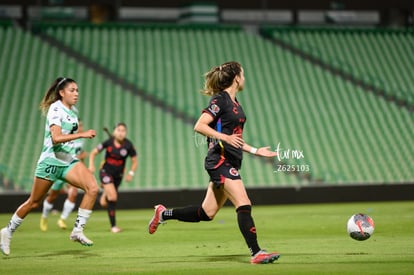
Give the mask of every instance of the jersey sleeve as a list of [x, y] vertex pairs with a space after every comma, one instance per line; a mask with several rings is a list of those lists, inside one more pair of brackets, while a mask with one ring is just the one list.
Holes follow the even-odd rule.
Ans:
[[107, 139], [109, 140], [106, 140], [103, 142], [97, 145], [96, 148], [99, 152], [106, 148], [110, 145], [111, 141], [111, 139]]
[[132, 142], [128, 139], [127, 140], [127, 144], [128, 144], [127, 146], [128, 154], [130, 157], [134, 157], [137, 156], [137, 152]]
[[137, 156], [137, 152], [134, 146], [131, 144], [131, 147], [129, 153], [130, 157], [134, 157]]
[[47, 116], [48, 126], [51, 127], [52, 125], [56, 125], [60, 127], [61, 127], [62, 120], [61, 115], [61, 111], [59, 107], [58, 106], [54, 106], [48, 110]]
[[210, 114], [214, 119], [219, 118], [225, 108], [226, 101], [225, 100], [222, 96], [216, 96], [211, 99], [209, 105], [201, 112]]

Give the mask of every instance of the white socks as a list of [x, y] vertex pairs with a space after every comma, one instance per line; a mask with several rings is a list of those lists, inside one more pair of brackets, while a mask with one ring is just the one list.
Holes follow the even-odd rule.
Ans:
[[64, 203], [63, 209], [60, 218], [66, 220], [71, 212], [72, 212], [75, 206], [75, 203], [72, 202], [67, 199], [66, 199]]
[[74, 228], [75, 231], [83, 231], [83, 229], [92, 212], [92, 210], [90, 210], [79, 208], [78, 211], [78, 213]]
[[[62, 213], [60, 218], [66, 220], [71, 212], [72, 212], [75, 206], [75, 203], [70, 202], [67, 198], [64, 203]], [[50, 203], [45, 199], [43, 203], [42, 217], [47, 218], [50, 212], [53, 208], [53, 204]]]
[[43, 204], [42, 217], [47, 218], [49, 214], [53, 207], [53, 204], [49, 203], [46, 199], [43, 202]]
[[24, 219], [18, 217], [16, 213], [15, 212], [11, 219], [7, 227], [10, 233], [14, 233], [16, 229], [20, 226]]

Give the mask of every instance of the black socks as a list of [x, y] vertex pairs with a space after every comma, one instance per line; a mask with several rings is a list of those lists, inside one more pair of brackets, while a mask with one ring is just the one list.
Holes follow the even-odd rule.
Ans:
[[257, 241], [257, 238], [255, 225], [253, 219], [251, 215], [251, 206], [249, 205], [244, 205], [236, 209], [238, 221], [239, 228], [246, 242], [252, 256], [256, 254], [256, 253], [260, 251], [260, 248]]
[[110, 222], [111, 226], [112, 227], [116, 226], [116, 219], [115, 215], [116, 205], [116, 201], [107, 201], [107, 209]]
[[[252, 256], [261, 250], [258, 244], [255, 225], [253, 219], [251, 215], [251, 205], [243, 205], [236, 209], [239, 228], [246, 242]], [[184, 208], [172, 209], [168, 209], [163, 212], [162, 217], [163, 221], [167, 220], [174, 219], [185, 222], [190, 222], [211, 221], [212, 219], [208, 217], [202, 207], [198, 206], [189, 206]], [[108, 205], [108, 212], [109, 210], [109, 203]]]
[[165, 210], [162, 215], [162, 219], [164, 220], [175, 219], [185, 222], [194, 222], [207, 221], [211, 221], [211, 220], [207, 215], [201, 206], [189, 206], [182, 208]]

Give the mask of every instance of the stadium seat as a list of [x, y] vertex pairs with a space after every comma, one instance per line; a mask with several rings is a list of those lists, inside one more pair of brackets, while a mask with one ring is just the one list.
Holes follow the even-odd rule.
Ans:
[[[245, 68], [246, 86], [239, 99], [248, 116], [244, 137], [247, 142], [256, 146], [270, 146], [274, 151], [279, 143], [284, 151], [302, 150], [305, 157], [268, 161], [246, 154], [241, 172], [247, 187], [292, 186], [319, 184], [391, 183], [412, 181], [414, 177], [411, 167], [414, 153], [410, 145], [413, 138], [411, 112], [355, 85], [262, 37], [246, 32], [237, 27], [154, 25], [106, 25], [97, 27], [85, 24], [73, 25], [46, 24], [40, 27], [40, 31], [76, 51], [136, 88], [129, 90], [89, 67], [68, 56], [60, 49], [50, 46], [37, 37], [20, 30], [16, 32], [9, 27], [1, 28], [0, 38], [7, 37], [7, 43], [0, 45], [0, 49], [11, 53], [9, 59], [0, 65], [0, 70], [6, 93], [0, 109], [2, 117], [22, 105], [25, 109], [13, 114], [12, 121], [1, 122], [7, 139], [19, 145], [20, 155], [8, 153], [17, 151], [16, 147], [0, 152], [0, 164], [10, 164], [16, 173], [16, 180], [22, 182], [31, 176], [41, 148], [44, 120], [36, 109], [47, 85], [57, 76], [71, 75], [79, 82], [81, 97], [78, 107], [86, 127], [97, 129], [98, 137], [87, 141], [85, 146], [88, 151], [107, 136], [100, 130], [105, 126], [110, 128], [120, 120], [127, 122], [130, 137], [139, 151], [139, 166], [137, 176], [132, 184], [123, 184], [121, 188], [157, 189], [204, 188], [208, 178], [202, 166], [207, 147], [203, 138], [194, 134], [191, 118], [195, 121], [210, 99], [198, 93], [203, 85], [203, 72], [224, 61], [239, 60]], [[398, 98], [411, 99], [409, 89], [413, 83], [408, 74], [402, 73], [397, 80], [395, 71], [410, 66], [405, 52], [413, 41], [412, 34], [394, 32], [372, 33], [361, 31], [335, 30], [304, 30], [292, 28], [280, 28], [271, 31], [274, 37], [320, 59], [374, 85], [378, 85]], [[279, 164], [302, 167], [309, 166], [309, 171], [277, 171]], [[9, 71], [27, 76], [24, 81], [17, 81], [8, 75]], [[377, 43], [391, 43], [396, 49], [392, 55], [385, 46], [373, 47]], [[28, 128], [33, 139], [26, 143]], [[22, 100], [29, 89], [31, 98]], [[374, 48], [374, 53], [368, 53], [363, 49]], [[18, 62], [10, 62], [19, 56]]]

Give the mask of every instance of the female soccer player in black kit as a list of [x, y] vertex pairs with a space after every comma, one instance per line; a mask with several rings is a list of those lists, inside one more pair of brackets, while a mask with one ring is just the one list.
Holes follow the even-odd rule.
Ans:
[[100, 179], [104, 190], [100, 200], [101, 206], [107, 208], [111, 227], [111, 232], [116, 233], [121, 232], [120, 228], [116, 226], [116, 219], [115, 215], [116, 207], [116, 203], [118, 199], [118, 188], [121, 183], [124, 173], [126, 160], [128, 156], [131, 157], [131, 167], [126, 177], [126, 181], [131, 181], [137, 166], [137, 153], [131, 141], [126, 138], [127, 128], [125, 123], [119, 123], [114, 127], [113, 137], [100, 144], [90, 153], [89, 162], [89, 170], [94, 173], [95, 169], [94, 160], [96, 155], [106, 148], [105, 161], [100, 170]]
[[155, 206], [155, 213], [149, 224], [149, 234], [155, 233], [159, 225], [167, 220], [174, 219], [186, 222], [211, 221], [228, 198], [236, 208], [239, 227], [250, 251], [252, 264], [259, 264], [272, 263], [280, 257], [279, 253], [270, 253], [260, 248], [257, 241], [256, 229], [251, 213], [251, 204], [240, 176], [239, 171], [241, 167], [243, 151], [256, 155], [266, 157], [274, 157], [278, 154], [267, 147], [256, 148], [244, 142], [242, 135], [246, 117], [243, 110], [236, 97], [237, 92], [244, 90], [244, 70], [238, 62], [228, 62], [213, 68], [205, 74], [205, 83], [204, 94], [211, 96], [209, 106], [205, 108], [193, 129], [207, 137], [208, 145], [208, 151], [205, 161], [205, 167], [210, 177], [210, 181], [205, 198], [201, 206], [192, 206], [174, 209], [167, 209], [161, 204]]

